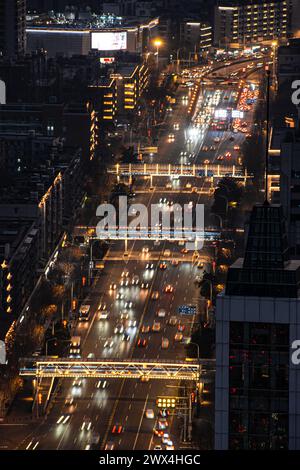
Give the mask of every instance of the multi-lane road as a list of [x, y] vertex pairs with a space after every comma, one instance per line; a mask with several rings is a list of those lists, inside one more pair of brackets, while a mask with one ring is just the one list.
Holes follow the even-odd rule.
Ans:
[[[129, 256], [125, 260], [122, 254], [124, 249], [123, 242], [116, 241], [111, 243], [102, 274], [93, 280], [86, 302], [91, 305], [90, 321], [78, 323], [73, 333], [81, 337], [82, 357], [122, 359], [126, 358], [183, 360], [186, 356], [184, 340], [190, 337], [192, 325], [205, 315], [205, 306], [194, 281], [208, 265], [211, 253], [207, 246], [200, 253], [200, 265], [192, 263], [191, 253], [183, 253], [183, 246], [177, 243], [132, 241], [128, 243]], [[107, 383], [94, 379], [76, 381], [63, 379], [48, 417], [37, 422], [35, 428], [25, 424], [17, 429], [6, 429], [0, 422], [0, 438], [5, 447], [23, 449], [116, 449], [123, 450], [165, 448], [160, 438], [154, 435], [153, 429], [158, 427], [158, 410], [155, 403], [158, 396], [177, 396], [191, 393], [191, 383], [186, 386], [175, 381], [161, 381], [155, 380], [147, 382], [108, 378]], [[181, 84], [176, 95], [176, 104], [169, 110], [164, 127], [158, 134], [158, 155], [144, 158], [146, 162], [200, 164], [207, 159], [210, 163], [223, 162], [220, 156], [230, 153], [230, 162], [238, 163], [239, 152], [234, 149], [241, 146], [245, 135], [241, 133], [234, 134], [227, 129], [214, 131], [210, 125], [216, 108], [236, 108], [239, 90], [234, 87], [226, 90], [216, 85], [203, 89], [199, 86], [192, 122], [186, 117], [193, 90]], [[153, 182], [154, 190], [150, 191], [150, 179], [142, 179], [135, 182], [136, 196], [134, 202], [143, 203], [148, 207], [164, 198], [163, 209], [170, 212], [170, 203], [201, 203], [205, 205], [206, 225], [211, 226], [213, 221], [208, 218], [211, 199], [209, 191], [210, 183], [200, 180], [193, 182], [204, 192], [192, 193], [188, 179], [168, 179], [157, 176]], [[165, 430], [169, 435], [175, 449], [189, 445], [183, 442], [183, 416], [185, 412], [182, 408], [177, 413], [173, 413], [167, 418], [168, 424]], [[184, 304], [197, 305], [198, 316], [179, 316], [178, 307]], [[109, 316], [105, 319], [101, 318], [99, 307], [104, 304]], [[128, 336], [127, 340], [117, 331], [121, 325]], [[160, 323], [159, 332], [151, 330], [155, 321]], [[248, 113], [246, 119], [251, 127], [252, 114]], [[176, 317], [176, 325], [169, 324], [170, 317]], [[235, 65], [235, 70], [242, 72], [243, 65]], [[156, 315], [161, 311], [161, 319]]]

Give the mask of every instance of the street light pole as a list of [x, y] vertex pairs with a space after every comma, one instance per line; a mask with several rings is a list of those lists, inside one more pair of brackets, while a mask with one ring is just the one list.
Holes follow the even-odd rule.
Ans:
[[201, 372], [200, 355], [200, 349], [199, 344], [194, 342], [190, 342], [189, 344], [191, 344], [197, 347], [197, 356], [199, 368], [198, 371], [198, 379], [197, 396], [197, 410], [200, 403], [200, 396], [201, 384], [200, 386], [201, 378]]

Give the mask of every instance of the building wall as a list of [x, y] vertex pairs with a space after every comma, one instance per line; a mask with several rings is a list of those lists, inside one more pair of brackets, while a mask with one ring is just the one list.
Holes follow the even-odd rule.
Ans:
[[[215, 450], [228, 450], [229, 408], [229, 327], [231, 321], [238, 322], [246, 322], [267, 323], [288, 325], [290, 334], [289, 341], [290, 345], [296, 339], [300, 339], [300, 299], [243, 297], [221, 295], [217, 298], [216, 319], [216, 372], [215, 405]], [[289, 450], [300, 449], [300, 366], [293, 365], [290, 360], [289, 365]]]
[[12, 57], [20, 54], [24, 54], [26, 49], [26, 36], [25, 32], [26, 22], [26, 0], [0, 0], [0, 53], [7, 57]]
[[234, 3], [230, 6], [221, 3], [215, 9], [214, 40], [215, 46], [229, 46], [242, 47], [247, 44], [248, 45], [270, 42], [275, 39], [285, 39], [288, 35], [290, 26], [289, 17], [289, 0], [283, 0], [271, 1], [267, 0], [261, 3], [245, 4], [240, 2]]
[[40, 49], [46, 50], [49, 57], [54, 57], [58, 54], [67, 56], [78, 55], [88, 55], [91, 49], [90, 39], [90, 35], [89, 31], [78, 31], [74, 32], [70, 31], [63, 31], [59, 32], [54, 30], [41, 30], [27, 29], [27, 48], [28, 52]]
[[280, 203], [282, 204], [285, 216], [287, 220], [287, 229], [288, 231], [289, 243], [296, 255], [300, 255], [300, 172], [300, 142], [282, 142], [281, 147], [280, 160], [281, 164], [280, 177]]

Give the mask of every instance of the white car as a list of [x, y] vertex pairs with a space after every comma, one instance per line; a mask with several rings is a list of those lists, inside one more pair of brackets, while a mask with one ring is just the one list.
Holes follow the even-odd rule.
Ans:
[[100, 312], [99, 317], [100, 320], [107, 320], [109, 315], [108, 313], [109, 312], [104, 310]]
[[160, 308], [157, 312], [157, 317], [161, 318], [165, 318], [166, 314], [166, 310], [161, 308], [161, 310]]
[[112, 348], [114, 344], [114, 341], [112, 340], [106, 340], [104, 344], [104, 348]]
[[162, 437], [162, 443], [164, 444], [168, 444], [170, 440], [170, 437], [168, 433], [164, 433]]
[[155, 415], [153, 409], [147, 409], [145, 413], [146, 418], [149, 419], [154, 419], [155, 417]]

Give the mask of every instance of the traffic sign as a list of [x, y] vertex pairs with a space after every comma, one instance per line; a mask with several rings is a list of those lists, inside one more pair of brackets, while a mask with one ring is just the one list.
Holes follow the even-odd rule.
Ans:
[[189, 304], [190, 305], [182, 305], [178, 307], [178, 313], [181, 315], [195, 315], [197, 312], [197, 307], [198, 306]]

